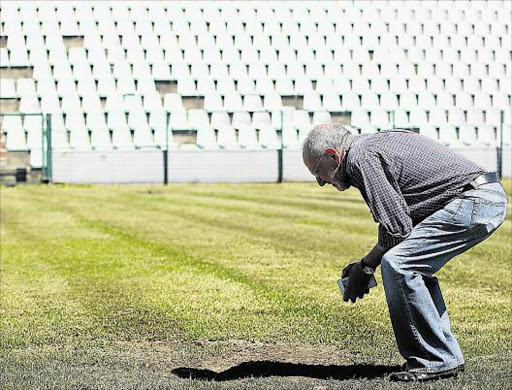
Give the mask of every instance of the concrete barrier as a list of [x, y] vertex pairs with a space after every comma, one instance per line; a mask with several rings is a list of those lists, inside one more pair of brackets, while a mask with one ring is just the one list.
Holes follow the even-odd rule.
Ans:
[[[57, 151], [53, 151], [53, 181], [68, 183], [163, 183], [164, 179], [163, 154], [162, 150], [98, 151]], [[279, 175], [278, 150], [170, 150], [168, 160], [168, 182], [277, 182]], [[282, 160], [284, 181], [313, 181], [314, 179], [302, 162], [302, 150], [284, 149]], [[455, 150], [490, 171], [497, 171], [497, 153], [495, 148], [463, 148]], [[504, 150], [503, 177], [512, 176], [511, 157], [511, 149]]]

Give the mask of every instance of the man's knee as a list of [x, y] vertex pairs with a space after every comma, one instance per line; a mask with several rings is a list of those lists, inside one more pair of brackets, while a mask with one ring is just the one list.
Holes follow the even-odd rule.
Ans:
[[381, 262], [381, 270], [382, 274], [395, 274], [400, 272], [401, 268], [401, 262], [399, 257], [395, 254], [393, 250], [389, 250], [388, 252], [383, 255]]

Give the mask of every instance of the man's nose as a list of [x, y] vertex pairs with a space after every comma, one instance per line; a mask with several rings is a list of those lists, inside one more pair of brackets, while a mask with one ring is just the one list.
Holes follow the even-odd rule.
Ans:
[[317, 183], [321, 186], [323, 186], [327, 183], [320, 178], [321, 177], [316, 176], [316, 179]]

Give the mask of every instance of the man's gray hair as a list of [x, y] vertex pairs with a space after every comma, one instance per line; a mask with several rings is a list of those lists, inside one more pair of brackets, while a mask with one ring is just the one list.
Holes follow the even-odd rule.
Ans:
[[342, 143], [347, 133], [352, 133], [348, 130], [352, 127], [350, 126], [338, 124], [332, 123], [334, 124], [324, 124], [316, 126], [309, 132], [303, 143], [303, 160], [317, 161], [324, 155], [327, 148], [338, 148], [342, 146]]

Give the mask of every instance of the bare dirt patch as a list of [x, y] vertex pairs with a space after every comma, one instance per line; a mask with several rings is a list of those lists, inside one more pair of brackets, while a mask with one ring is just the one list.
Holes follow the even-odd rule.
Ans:
[[215, 356], [206, 357], [197, 367], [216, 371], [221, 371], [245, 362], [258, 361], [265, 361], [289, 363], [332, 365], [342, 364], [347, 362], [347, 356], [345, 352], [334, 346], [302, 344], [294, 345], [278, 343], [274, 344], [262, 343], [252, 343], [244, 341], [231, 341], [227, 342], [198, 342], [198, 345], [208, 349], [214, 348], [217, 352]]

